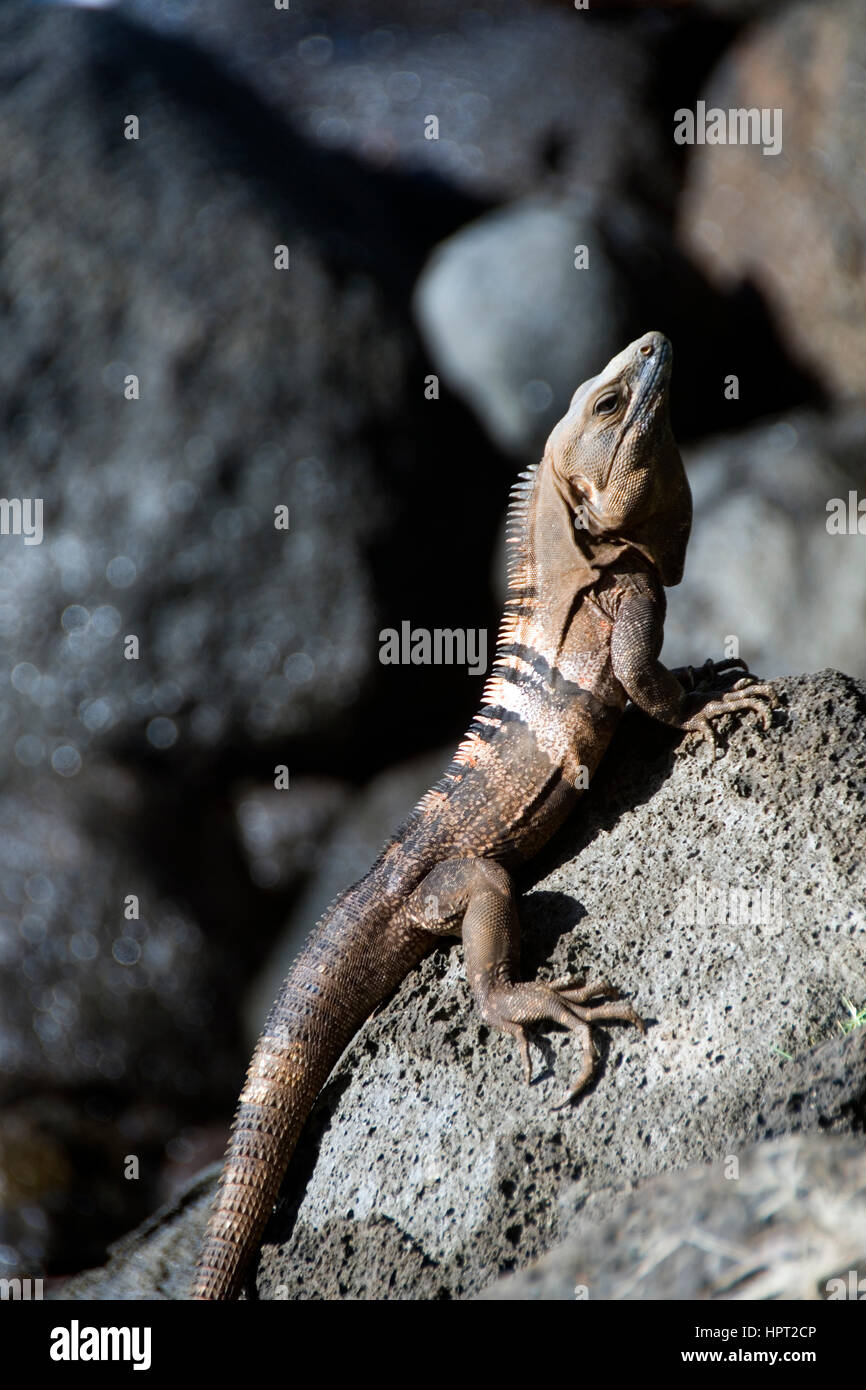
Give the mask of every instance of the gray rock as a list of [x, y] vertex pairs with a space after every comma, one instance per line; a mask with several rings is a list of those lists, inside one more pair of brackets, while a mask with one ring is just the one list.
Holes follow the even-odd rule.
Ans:
[[[4, 688], [4, 762], [24, 737], [29, 767], [69, 744], [80, 755], [134, 733], [160, 750], [182, 741], [210, 749], [236, 723], [253, 739], [310, 725], [330, 702], [316, 674], [325, 663], [333, 675], [326, 688], [353, 698], [370, 662], [356, 636], [374, 622], [356, 525], [370, 468], [355, 454], [343, 488], [331, 464], [343, 451], [314, 422], [317, 366], [291, 340], [320, 330], [334, 304], [327, 274], [285, 228], [300, 263], [292, 281], [272, 268], [277, 227], [249, 187], [231, 186], [209, 171], [192, 121], [179, 139], [177, 116], [153, 80], [136, 93], [142, 139], [125, 141], [121, 117], [108, 102], [95, 105], [78, 69], [90, 59], [91, 16], [58, 12], [26, 16], [11, 5], [1, 19], [23, 73], [2, 99], [3, 291], [9, 302], [0, 371], [9, 440], [5, 495], [45, 498], [45, 540], [36, 547], [5, 538], [0, 556]], [[294, 530], [274, 530], [274, 505], [290, 504]], [[315, 586], [304, 583], [315, 551], [330, 575]], [[140, 640], [140, 660], [123, 660], [123, 637], [131, 632]], [[124, 399], [124, 379], [132, 372], [140, 378], [140, 400]], [[341, 524], [344, 544], [327, 549], [322, 533]], [[39, 276], [35, 267], [52, 265], [62, 246], [62, 274]], [[354, 291], [362, 317], [371, 308], [370, 288]]]
[[849, 492], [860, 483], [866, 436], [866, 412], [856, 407], [831, 417], [799, 412], [741, 433], [721, 437], [684, 452], [694, 497], [695, 517], [684, 581], [670, 592], [663, 659], [672, 666], [722, 654], [728, 638], [734, 636], [751, 669], [770, 676], [832, 666], [866, 676], [866, 656], [862, 636], [866, 612], [866, 570], [862, 554], [862, 534], [832, 534], [828, 529], [828, 501], [841, 498], [847, 513]]
[[[750, 724], [731, 732], [725, 756], [712, 764], [706, 751], [637, 715], [628, 716], [581, 809], [534, 868], [521, 908], [525, 974], [604, 973], [627, 992], [650, 1025], [645, 1041], [626, 1027], [597, 1032], [602, 1064], [592, 1089], [572, 1108], [554, 1110], [577, 1063], [569, 1038], [548, 1033], [534, 1041], [534, 1084], [525, 1087], [513, 1043], [479, 1023], [463, 976], [458, 946], [437, 948], [348, 1048], [321, 1097], [294, 1160], [258, 1268], [260, 1297], [462, 1297], [479, 1292], [497, 1276], [526, 1266], [566, 1236], [577, 1205], [606, 1219], [618, 1192], [661, 1173], [742, 1154], [757, 1133], [783, 1134], [815, 1125], [859, 1135], [866, 1091], [866, 1046], [857, 1032], [841, 1048], [809, 1048], [834, 1034], [848, 999], [864, 1002], [864, 900], [863, 804], [866, 797], [866, 747], [861, 736], [866, 689], [841, 674], [779, 681], [782, 700], [772, 730], [762, 737]], [[849, 1073], [840, 1088], [833, 1069]]]
[[573, 1111], [551, 1110], [576, 1066], [571, 1047], [544, 1042], [532, 1088], [523, 1086], [513, 1046], [478, 1023], [459, 966], [459, 950], [439, 951], [402, 987], [394, 1004], [368, 1027], [337, 1068], [293, 1168], [273, 1234], [281, 1242], [262, 1254], [259, 1291], [296, 1297], [459, 1296], [478, 1291], [493, 1275], [531, 1260], [558, 1238], [556, 1191], [579, 1175], [591, 1190], [716, 1157], [752, 1134], [763, 1097], [785, 1064], [779, 1053], [796, 1053], [832, 1031], [846, 996], [862, 1003], [865, 886], [862, 848], [866, 755], [861, 736], [864, 690], [840, 674], [782, 682], [790, 707], [763, 739], [748, 727], [732, 737], [727, 755], [714, 766], [687, 741], [673, 757], [671, 735], [641, 719], [630, 719], [583, 808], [545, 857], [522, 910], [525, 973], [601, 972], [625, 989], [652, 1024], [645, 1043], [630, 1030], [612, 1030], [601, 1042], [605, 1061], [597, 1083]]
[[[533, 459], [579, 383], [599, 370], [626, 339], [625, 284], [607, 255], [598, 205], [588, 198], [565, 205], [522, 203], [491, 213], [459, 232], [436, 251], [418, 284], [414, 309], [432, 355], [449, 385], [470, 402], [495, 442], [512, 453]], [[589, 270], [575, 269], [575, 247], [589, 247]]]
[[[866, 1117], [866, 1028], [861, 1024], [848, 1034], [795, 1057], [784, 1067], [776, 1086], [767, 1093], [757, 1120], [757, 1135], [761, 1138], [772, 1138], [791, 1133], [862, 1133]], [[851, 1027], [850, 1010], [849, 1017], [840, 1021], [840, 1028]]]
[[487, 1300], [787, 1300], [846, 1299], [866, 1271], [866, 1153], [860, 1139], [812, 1136], [756, 1145], [707, 1167], [699, 1166], [649, 1179], [629, 1195], [620, 1196], [604, 1222], [586, 1215], [575, 1221], [566, 1241], [529, 1268], [494, 1283], [479, 1296]]

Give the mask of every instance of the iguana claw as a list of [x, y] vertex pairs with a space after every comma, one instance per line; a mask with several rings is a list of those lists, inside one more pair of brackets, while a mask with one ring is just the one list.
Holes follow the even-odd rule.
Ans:
[[[583, 1058], [580, 1072], [564, 1098], [554, 1109], [562, 1108], [583, 1090], [593, 1075], [598, 1054], [592, 1039], [590, 1023], [606, 1020], [631, 1023], [644, 1033], [645, 1023], [629, 1003], [618, 999], [618, 991], [603, 977], [584, 984], [570, 977], [563, 977], [550, 982], [519, 982], [490, 993], [485, 1010], [485, 1018], [518, 1038], [527, 1083], [531, 1082], [531, 1065], [525, 1025], [545, 1021], [555, 1022], [578, 1034], [582, 1045]], [[609, 1002], [592, 1005], [590, 1001], [602, 997]]]
[[710, 721], [731, 714], [751, 710], [757, 714], [762, 728], [766, 730], [771, 726], [771, 711], [776, 703], [775, 693], [769, 684], [758, 682], [754, 677], [743, 677], [731, 688], [704, 704], [682, 723], [681, 728], [687, 732], [697, 732], [711, 745], [713, 759], [716, 755], [717, 741], [716, 732]]

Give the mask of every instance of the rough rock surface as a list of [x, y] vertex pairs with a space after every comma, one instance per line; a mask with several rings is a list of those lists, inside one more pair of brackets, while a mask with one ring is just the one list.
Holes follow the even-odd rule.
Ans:
[[[757, 1135], [761, 1138], [775, 1138], [788, 1133], [866, 1133], [866, 1029], [861, 1025], [845, 1035], [792, 1058], [785, 1067], [777, 1085], [768, 1092], [757, 1118]], [[850, 1026], [850, 1017], [841, 1023], [840, 1027]]]
[[775, 1143], [757, 1145], [708, 1167], [701, 1166], [653, 1178], [616, 1201], [609, 1217], [600, 1223], [587, 1214], [576, 1221], [565, 1242], [528, 1269], [502, 1279], [482, 1293], [483, 1300], [593, 1300], [805, 1300], [849, 1298], [866, 1271], [866, 1153], [861, 1138], [791, 1137]]
[[[289, 1173], [256, 1276], [260, 1297], [454, 1298], [477, 1293], [494, 1278], [538, 1258], [565, 1234], [576, 1182], [584, 1194], [626, 1188], [654, 1174], [739, 1153], [759, 1132], [778, 1134], [804, 1127], [802, 1097], [810, 1082], [809, 1049], [833, 1035], [847, 999], [864, 1002], [864, 816], [866, 752], [862, 737], [865, 688], [837, 672], [778, 682], [783, 701], [766, 736], [747, 725], [731, 732], [724, 757], [711, 764], [706, 750], [631, 713], [584, 803], [526, 880], [522, 911], [525, 974], [604, 973], [624, 989], [650, 1024], [646, 1040], [622, 1026], [597, 1034], [603, 1061], [594, 1087], [571, 1109], [553, 1110], [577, 1064], [570, 1040], [550, 1031], [535, 1040], [535, 1082], [526, 1088], [512, 1043], [479, 1023], [463, 978], [459, 947], [437, 949], [348, 1049], [324, 1091]], [[836, 1132], [863, 1132], [864, 1046], [858, 1036], [839, 1059], [851, 1078], [849, 1103], [813, 1097], [812, 1110], [824, 1107]], [[87, 1296], [110, 1296], [114, 1272], [91, 1276]], [[825, 1079], [833, 1064], [819, 1047], [814, 1074]]]

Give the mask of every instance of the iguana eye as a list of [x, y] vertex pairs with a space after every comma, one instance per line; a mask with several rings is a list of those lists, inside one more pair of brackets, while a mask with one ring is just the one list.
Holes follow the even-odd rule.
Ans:
[[618, 393], [614, 391], [606, 394], [599, 398], [594, 407], [593, 413], [599, 415], [609, 414], [615, 410], [619, 400]]

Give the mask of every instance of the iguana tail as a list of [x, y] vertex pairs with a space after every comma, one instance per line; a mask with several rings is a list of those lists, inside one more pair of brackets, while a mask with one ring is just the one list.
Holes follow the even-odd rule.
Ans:
[[237, 1109], [220, 1184], [208, 1224], [190, 1296], [200, 1300], [236, 1299], [270, 1216], [289, 1161], [312, 1106], [340, 1054], [377, 1004], [387, 997], [424, 953], [430, 941], [391, 940], [387, 929], [388, 905], [369, 876], [334, 904], [294, 964], [269, 1015], [251, 1061]]

